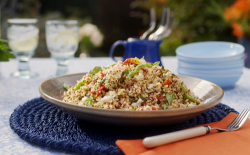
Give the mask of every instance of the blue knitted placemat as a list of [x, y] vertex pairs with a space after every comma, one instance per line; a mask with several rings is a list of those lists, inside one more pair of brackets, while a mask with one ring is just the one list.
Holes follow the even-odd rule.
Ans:
[[141, 139], [145, 137], [174, 131], [203, 124], [219, 121], [229, 114], [231, 112], [237, 112], [228, 106], [221, 103], [198, 116], [194, 118], [179, 124], [167, 127], [147, 128], [126, 128], [107, 126], [89, 123], [79, 120], [56, 107], [41, 97], [28, 101], [15, 109], [10, 118], [10, 126], [14, 131], [17, 134], [23, 139], [29, 142], [39, 145], [72, 152], [97, 155], [98, 154], [124, 154], [115, 144], [116, 139]]

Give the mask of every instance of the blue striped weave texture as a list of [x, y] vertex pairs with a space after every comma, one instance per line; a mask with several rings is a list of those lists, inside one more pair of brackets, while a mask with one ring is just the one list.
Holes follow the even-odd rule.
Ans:
[[14, 131], [17, 134], [23, 139], [27, 141], [41, 146], [45, 146], [57, 149], [78, 153], [99, 155], [97, 154], [123, 154], [119, 148], [115, 144], [116, 139], [141, 139], [145, 137], [174, 131], [183, 129], [197, 125], [218, 121], [222, 119], [231, 112], [237, 112], [233, 109], [221, 103], [198, 116], [192, 119], [179, 124], [167, 127], [155, 128], [125, 128], [106, 126], [88, 123], [78, 119], [62, 111], [41, 97], [30, 100], [16, 108], [10, 118], [10, 126]]

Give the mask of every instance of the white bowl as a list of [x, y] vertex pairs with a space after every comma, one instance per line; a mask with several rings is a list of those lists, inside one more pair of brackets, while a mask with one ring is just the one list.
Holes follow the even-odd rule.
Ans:
[[216, 84], [222, 88], [225, 89], [225, 88], [234, 87], [237, 81], [239, 80], [243, 73], [234, 74], [230, 75], [214, 75], [216, 74], [211, 75], [195, 74], [190, 73], [182, 72], [178, 70], [178, 74], [180, 75], [191, 76], [189, 77], [194, 77], [206, 80]]
[[178, 67], [177, 71], [183, 73], [187, 74], [191, 73], [192, 74], [198, 74], [198, 75], [200, 74], [210, 76], [215, 76], [213, 75], [222, 76], [229, 76], [237, 74], [241, 74], [243, 71], [243, 67], [234, 68], [230, 69], [212, 70], [198, 69], [190, 69], [179, 67]]
[[230, 69], [244, 67], [244, 58], [242, 57], [241, 59], [234, 61], [226, 62], [210, 63], [211, 64], [205, 63], [206, 64], [201, 63], [197, 64], [198, 63], [185, 62], [179, 59], [178, 60], [178, 66], [184, 68], [190, 69], [211, 70], [215, 70]]
[[177, 57], [181, 60], [186, 61], [184, 62], [203, 63], [222, 62], [227, 62], [237, 60], [242, 58], [245, 50], [243, 46], [239, 44], [228, 42], [212, 41], [208, 41], [206, 42], [202, 42], [192, 43], [180, 46], [176, 50]]

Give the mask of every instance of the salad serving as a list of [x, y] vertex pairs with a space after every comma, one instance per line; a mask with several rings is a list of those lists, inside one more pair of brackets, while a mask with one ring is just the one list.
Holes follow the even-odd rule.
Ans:
[[123, 61], [125, 62], [119, 61], [118, 62], [106, 67], [101, 67], [97, 66], [95, 67], [80, 79], [77, 81], [76, 85], [72, 86], [65, 84], [64, 85], [65, 90], [63, 94], [63, 101], [69, 103], [92, 107], [108, 109], [117, 109], [141, 111], [146, 110], [163, 110], [179, 108], [184, 108], [203, 104], [203, 100], [194, 95], [194, 93], [189, 89], [186, 86], [180, 78], [172, 72], [159, 65], [160, 62], [148, 63], [142, 58], [130, 58]]

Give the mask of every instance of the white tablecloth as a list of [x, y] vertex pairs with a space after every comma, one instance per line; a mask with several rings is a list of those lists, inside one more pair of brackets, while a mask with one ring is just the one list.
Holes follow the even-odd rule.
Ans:
[[[19, 105], [21, 105], [27, 101], [40, 96], [38, 89], [39, 85], [44, 81], [54, 75], [56, 70], [56, 63], [53, 59], [47, 58], [33, 58], [30, 62], [30, 66], [32, 71], [39, 73], [39, 77], [33, 79], [25, 80], [10, 78], [9, 74], [17, 70], [18, 63], [16, 59], [12, 59], [8, 62], [1, 62], [0, 65], [1, 69], [0, 86], [0, 148], [0, 154], [63, 154], [70, 154], [69, 153], [42, 147], [31, 144], [19, 138], [11, 129], [9, 125], [9, 118], [14, 109]], [[231, 107], [236, 109], [237, 111], [241, 111], [243, 108], [250, 107], [250, 69], [244, 68], [242, 76], [233, 89], [228, 89], [224, 90], [224, 97], [222, 103], [226, 104]], [[72, 59], [69, 65], [69, 73], [87, 72], [95, 66], [106, 66], [112, 64], [113, 62], [110, 58], [106, 57], [104, 58], [98, 58]], [[177, 57], [163, 57], [162, 60], [164, 67], [169, 69], [177, 74]]]

